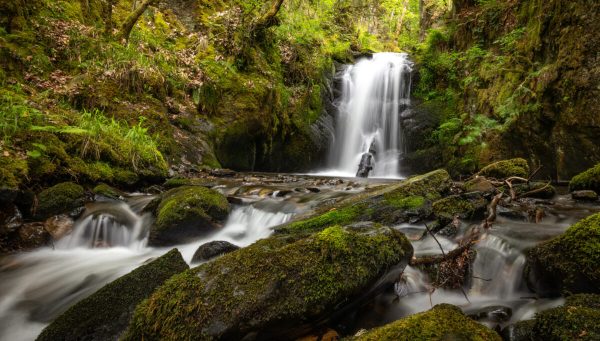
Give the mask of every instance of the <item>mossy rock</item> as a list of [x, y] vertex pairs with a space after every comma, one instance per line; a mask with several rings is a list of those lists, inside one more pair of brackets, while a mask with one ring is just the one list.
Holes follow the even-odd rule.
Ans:
[[496, 188], [489, 180], [482, 176], [476, 176], [476, 177], [464, 183], [464, 187], [466, 191], [473, 192], [494, 193], [496, 192]]
[[569, 185], [570, 191], [585, 190], [592, 190], [600, 194], [600, 164], [597, 165], [579, 174], [572, 178]]
[[360, 336], [349, 339], [355, 341], [399, 341], [403, 340], [410, 341], [432, 341], [436, 340], [443, 341], [449, 340], [482, 341], [502, 340], [500, 336], [494, 331], [472, 320], [463, 314], [459, 308], [448, 304], [440, 304], [435, 306], [429, 311], [413, 315], [376, 329], [370, 331]]
[[579, 294], [568, 297], [563, 306], [547, 310], [537, 314], [534, 325], [532, 329], [532, 340], [558, 341], [563, 340], [587, 340], [591, 341], [600, 340], [600, 323], [600, 296], [593, 294]]
[[514, 158], [516, 159], [505, 160], [496, 162], [488, 165], [479, 171], [478, 175], [487, 177], [491, 178], [502, 179], [514, 176], [522, 177], [526, 178], [529, 173], [529, 168], [528, 164], [526, 160], [521, 158]]
[[172, 245], [188, 241], [206, 234], [220, 227], [227, 217], [230, 209], [227, 199], [217, 191], [197, 186], [184, 186], [170, 190], [162, 195], [161, 201], [156, 210], [156, 220], [152, 226], [150, 232], [149, 241], [150, 245]]
[[250, 335], [257, 339], [293, 339], [309, 331], [311, 322], [326, 320], [336, 313], [340, 313], [351, 302], [356, 302], [373, 295], [392, 284], [413, 254], [412, 246], [402, 233], [386, 227], [356, 228], [334, 226], [308, 237], [302, 238], [294, 236], [274, 236], [266, 239], [175, 276], [158, 289], [150, 298], [138, 306], [123, 340], [156, 340], [163, 339], [180, 340], [189, 339], [210, 340], [215, 339], [238, 340]]
[[85, 192], [82, 186], [71, 182], [64, 182], [42, 191], [38, 196], [38, 200], [39, 204], [37, 208], [36, 215], [41, 219], [67, 212], [81, 206], [85, 203]]
[[527, 251], [527, 262], [525, 273], [529, 287], [539, 295], [543, 297], [560, 295], [566, 293], [600, 293], [600, 214], [596, 214], [578, 222], [569, 228], [565, 234], [543, 243]]
[[455, 215], [459, 215], [460, 218], [465, 219], [472, 219], [481, 218], [485, 212], [487, 206], [487, 202], [481, 193], [476, 192], [463, 195], [455, 195], [447, 197], [437, 201], [432, 204], [433, 212], [437, 218], [443, 221], [449, 221], [453, 219]]
[[110, 199], [119, 200], [126, 195], [126, 193], [108, 185], [102, 183], [93, 188], [92, 192], [97, 195], [99, 195]]
[[183, 272], [189, 268], [176, 248], [166, 254], [149, 263], [142, 266], [106, 285], [90, 296], [74, 305], [43, 330], [37, 340], [116, 340], [124, 332], [136, 306], [144, 299], [150, 296], [153, 291], [173, 275]]
[[[17, 192], [23, 180], [27, 178], [28, 172], [27, 162], [24, 160], [20, 160], [13, 156], [12, 157], [0, 156], [0, 193], [11, 193], [10, 196], [14, 198], [12, 194]], [[0, 196], [0, 203], [4, 202]]]
[[430, 205], [431, 201], [439, 199], [449, 190], [451, 183], [449, 174], [444, 170], [439, 170], [411, 178], [386, 189], [382, 192], [376, 192], [361, 198], [355, 202], [341, 204], [340, 207], [333, 208], [328, 211], [309, 218], [282, 225], [275, 228], [276, 233], [309, 233], [319, 231], [334, 225], [346, 225], [362, 221], [372, 221], [384, 224], [393, 224], [408, 220], [409, 216], [417, 216], [426, 217], [431, 214]]
[[542, 182], [531, 182], [528, 184], [518, 184], [514, 186], [515, 193], [519, 196], [546, 199], [550, 199], [554, 197], [556, 193], [556, 189], [552, 185]]

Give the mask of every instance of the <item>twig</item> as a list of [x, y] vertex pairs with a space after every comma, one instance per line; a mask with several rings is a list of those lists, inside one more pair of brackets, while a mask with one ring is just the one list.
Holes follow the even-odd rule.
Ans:
[[547, 184], [542, 187], [528, 192], [523, 194], [519, 196], [519, 198], [522, 197], [527, 197], [527, 196], [541, 192], [548, 188], [551, 184], [551, 182], [550, 180]]
[[430, 229], [426, 223], [425, 226], [425, 227], [429, 234], [431, 235], [438, 245], [445, 259], [446, 256], [445, 251], [444, 251], [442, 246], [441, 244], [435, 236]]

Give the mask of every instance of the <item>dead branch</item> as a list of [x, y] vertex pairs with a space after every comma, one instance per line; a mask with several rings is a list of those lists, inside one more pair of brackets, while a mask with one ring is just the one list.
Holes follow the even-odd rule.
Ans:
[[534, 190], [532, 190], [523, 194], [519, 195], [519, 198], [526, 197], [541, 192], [545, 190], [551, 185], [551, 181], [550, 181], [544, 185], [544, 186]]
[[488, 207], [488, 215], [482, 224], [485, 229], [490, 229], [497, 216], [497, 206], [499, 202], [504, 194], [505, 193], [500, 193], [495, 196], [494, 197]]
[[508, 180], [505, 180], [504, 183], [508, 186], [509, 190], [510, 197], [512, 201], [516, 200], [516, 194], [513, 187], [512, 182]]
[[122, 25], [120, 34], [120, 38], [126, 42], [129, 40], [129, 37], [133, 28], [141, 16], [146, 10], [149, 6], [154, 4], [160, 0], [146, 0], [129, 15]]

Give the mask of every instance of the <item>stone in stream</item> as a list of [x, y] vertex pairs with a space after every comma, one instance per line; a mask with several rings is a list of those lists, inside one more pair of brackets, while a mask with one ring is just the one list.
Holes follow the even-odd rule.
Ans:
[[64, 236], [68, 234], [72, 231], [74, 224], [74, 220], [69, 216], [65, 214], [48, 218], [44, 223], [44, 227], [48, 233], [52, 236], [52, 239], [56, 241], [60, 239]]
[[486, 166], [479, 171], [478, 175], [490, 178], [503, 179], [514, 176], [526, 178], [529, 173], [529, 168], [528, 164], [526, 160], [521, 158], [515, 158], [517, 159], [504, 160], [492, 163]]
[[124, 192], [103, 183], [101, 183], [92, 189], [92, 191], [96, 196], [100, 196], [106, 198], [116, 200], [122, 200], [127, 194]]
[[216, 191], [198, 186], [183, 186], [170, 190], [162, 195], [158, 204], [148, 204], [155, 213], [156, 219], [150, 230], [149, 245], [160, 246], [173, 245], [189, 241], [211, 232], [221, 227], [227, 217], [230, 208], [226, 197]]
[[175, 276], [158, 289], [150, 298], [138, 306], [123, 340], [149, 340], [170, 339], [175, 340], [198, 339], [208, 340], [213, 339], [231, 340], [252, 339], [292, 339], [307, 334], [320, 324], [332, 318], [340, 318], [343, 314], [392, 285], [413, 255], [412, 246], [402, 233], [388, 227], [356, 228], [335, 226], [307, 237], [293, 236], [275, 236], [265, 239]]
[[378, 328], [371, 330], [349, 339], [349, 341], [396, 341], [435, 340], [439, 341], [454, 340], [489, 341], [502, 341], [501, 337], [494, 331], [472, 320], [463, 314], [459, 308], [448, 304], [438, 304], [428, 311], [407, 317]]
[[596, 193], [600, 193], [600, 163], [595, 166], [573, 177], [569, 183], [569, 187], [570, 191], [587, 190], [592, 190], [596, 192]]
[[172, 276], [189, 268], [176, 248], [166, 254], [142, 266], [106, 285], [90, 296], [75, 304], [42, 331], [37, 341], [47, 340], [51, 341], [60, 340], [64, 341], [73, 340], [117, 340], [126, 328], [135, 308], [141, 301], [149, 296], [155, 289]]
[[473, 319], [479, 321], [488, 321], [498, 323], [506, 322], [511, 319], [512, 313], [512, 309], [508, 307], [502, 306], [488, 306], [476, 310], [469, 313], [468, 316]]
[[39, 204], [36, 211], [37, 218], [44, 219], [56, 215], [68, 212], [76, 208], [83, 206], [86, 200], [84, 190], [81, 186], [71, 182], [63, 182], [40, 192], [38, 196], [38, 200]]
[[597, 193], [595, 191], [589, 190], [581, 190], [579, 191], [575, 191], [571, 193], [572, 199], [582, 201], [597, 201], [599, 197]]
[[549, 297], [558, 296], [564, 293], [600, 293], [600, 212], [580, 221], [572, 226], [562, 235], [538, 245], [527, 252], [527, 261], [525, 271], [525, 275], [529, 288], [542, 297]]
[[193, 262], [207, 261], [218, 256], [234, 251], [239, 249], [239, 247], [233, 244], [226, 241], [213, 241], [201, 245], [196, 251], [193, 256], [192, 261]]
[[450, 190], [451, 182], [449, 174], [444, 170], [439, 170], [407, 179], [398, 184], [386, 187], [382, 189], [355, 196], [347, 200], [336, 203], [334, 207], [328, 206], [321, 207], [319, 213], [305, 219], [284, 224], [274, 228], [276, 233], [285, 234], [308, 233], [322, 230], [330, 226], [339, 225], [346, 225], [362, 221], [371, 221], [387, 225], [398, 224], [412, 220], [428, 218], [431, 214], [431, 202], [438, 200]]
[[512, 341], [551, 340], [571, 340], [594, 341], [600, 340], [600, 302], [600, 296], [593, 294], [579, 294], [567, 297], [565, 304], [562, 306], [550, 309], [537, 313], [534, 320], [522, 321], [507, 327], [501, 332], [506, 340]]
[[356, 177], [363, 178], [368, 178], [369, 174], [373, 168], [373, 154], [369, 153], [364, 153], [361, 158], [356, 176]]
[[453, 195], [434, 202], [432, 205], [434, 215], [445, 224], [451, 221], [457, 215], [462, 219], [483, 219], [485, 213], [487, 208], [487, 201], [480, 192], [473, 192], [460, 195]]

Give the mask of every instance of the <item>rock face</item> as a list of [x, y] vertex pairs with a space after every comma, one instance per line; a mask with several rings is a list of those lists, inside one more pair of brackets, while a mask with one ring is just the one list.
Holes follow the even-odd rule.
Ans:
[[149, 245], [174, 245], [205, 234], [212, 231], [220, 226], [225, 220], [229, 212], [229, 204], [226, 198], [216, 191], [202, 187], [196, 186], [183, 186], [169, 191], [163, 194], [160, 202], [155, 210], [156, 216], [156, 220], [150, 229]]
[[52, 216], [68, 212], [83, 205], [85, 202], [85, 193], [83, 187], [71, 182], [64, 182], [49, 188], [41, 192], [38, 196], [39, 205], [36, 212], [38, 217], [43, 219]]
[[451, 182], [449, 174], [444, 170], [439, 170], [410, 178], [397, 185], [387, 188], [382, 192], [372, 193], [366, 196], [359, 196], [356, 201], [341, 203], [338, 207], [330, 208], [326, 212], [310, 218], [285, 224], [275, 228], [276, 233], [308, 233], [318, 231], [337, 224], [344, 225], [362, 221], [371, 221], [389, 225], [408, 221], [412, 219], [422, 219], [431, 215], [431, 202], [438, 200], [451, 188]]
[[201, 245], [193, 255], [192, 262], [206, 261], [216, 257], [239, 249], [239, 247], [230, 243], [226, 241], [213, 241]]
[[547, 310], [537, 314], [534, 320], [520, 322], [511, 327], [505, 329], [503, 332], [509, 340], [514, 341], [547, 340], [585, 340], [592, 341], [600, 339], [600, 326], [598, 322], [600, 319], [600, 296], [591, 294], [579, 294], [568, 297], [563, 306]]
[[140, 267], [108, 284], [87, 298], [77, 303], [60, 316], [41, 333], [37, 340], [117, 340], [126, 328], [136, 306], [141, 301], [149, 296], [159, 286], [173, 275], [185, 271], [188, 267], [178, 250], [174, 249], [154, 261]]
[[371, 295], [392, 284], [412, 256], [412, 247], [404, 235], [388, 227], [366, 228], [357, 228], [334, 226], [308, 237], [286, 236], [274, 236], [175, 276], [158, 289], [152, 296], [137, 307], [135, 315], [123, 340], [196, 339], [209, 340], [214, 339], [237, 340], [249, 337], [260, 339], [292, 339], [310, 332], [309, 323], [329, 318], [349, 303]]
[[526, 160], [521, 158], [515, 158], [517, 159], [505, 160], [496, 162], [488, 165], [481, 169], [478, 174], [482, 176], [499, 179], [507, 178], [513, 176], [523, 177], [527, 177], [529, 173], [529, 167]]
[[472, 320], [463, 314], [459, 308], [448, 304], [439, 304], [429, 311], [410, 316], [387, 325], [370, 331], [362, 335], [349, 339], [355, 341], [426, 341], [464, 340], [477, 341], [498, 341], [502, 340], [496, 332]]
[[567, 230], [565, 234], [537, 246], [527, 252], [527, 262], [525, 274], [529, 287], [542, 297], [555, 296], [565, 293], [600, 293], [600, 251], [600, 214], [596, 214], [578, 222]]
[[570, 182], [569, 187], [571, 191], [586, 190], [592, 190], [596, 192], [596, 193], [600, 192], [600, 163], [592, 168], [589, 169], [573, 177]]

